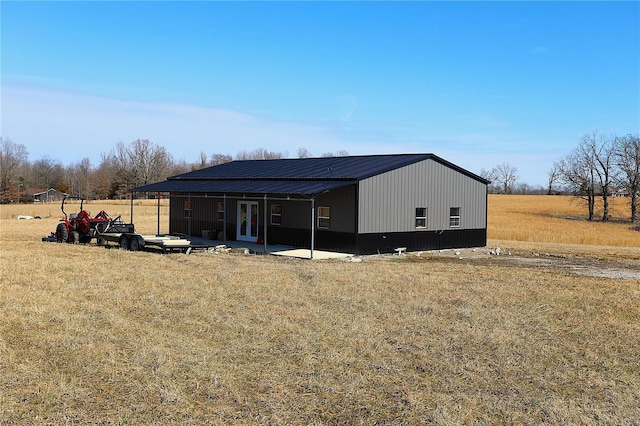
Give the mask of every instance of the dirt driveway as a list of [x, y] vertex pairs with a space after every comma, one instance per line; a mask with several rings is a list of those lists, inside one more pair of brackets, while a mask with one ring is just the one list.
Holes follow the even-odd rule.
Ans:
[[[502, 249], [485, 247], [483, 248], [437, 250], [418, 252], [409, 252], [403, 256], [408, 260], [414, 260], [427, 259], [449, 261], [457, 260], [461, 261], [497, 264], [512, 264], [524, 267], [553, 269], [579, 275], [615, 279], [628, 279], [640, 281], [640, 260], [627, 255], [620, 258], [605, 253], [600, 257], [597, 253], [581, 253], [577, 254], [567, 253], [567, 249], [559, 253]], [[385, 255], [386, 258], [397, 259], [398, 255]], [[372, 260], [379, 257], [375, 255], [364, 260]], [[640, 249], [638, 254], [640, 258]]]

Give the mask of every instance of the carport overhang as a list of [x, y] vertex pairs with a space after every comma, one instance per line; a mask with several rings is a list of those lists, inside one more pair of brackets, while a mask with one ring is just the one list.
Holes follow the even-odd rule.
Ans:
[[[310, 258], [314, 259], [315, 233], [315, 206], [316, 198], [338, 188], [358, 183], [356, 179], [316, 179], [312, 180], [298, 179], [292, 180], [264, 179], [175, 179], [170, 178], [169, 180], [133, 188], [131, 192], [131, 219], [133, 223], [133, 201], [136, 194], [145, 193], [155, 193], [158, 200], [158, 235], [160, 231], [160, 204], [161, 194], [170, 199], [174, 197], [187, 197], [189, 201], [193, 198], [222, 198], [224, 202], [224, 210], [227, 211], [227, 200], [264, 200], [263, 217], [263, 231], [264, 251], [267, 252], [267, 231], [268, 217], [266, 205], [268, 201], [298, 201], [310, 203], [310, 231], [311, 235]], [[224, 218], [224, 230], [227, 225], [227, 216], [225, 213]], [[226, 231], [224, 237], [226, 242]]]

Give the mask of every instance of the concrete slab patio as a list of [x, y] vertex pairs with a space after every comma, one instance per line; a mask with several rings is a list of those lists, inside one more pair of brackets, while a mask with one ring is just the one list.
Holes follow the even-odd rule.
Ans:
[[[291, 249], [289, 250], [275, 251], [268, 253], [273, 255], [293, 257], [305, 259], [311, 259], [311, 249]], [[342, 259], [355, 256], [355, 255], [347, 253], [331, 252], [327, 251], [313, 250], [313, 259]]]
[[[246, 248], [255, 253], [267, 254], [305, 259], [311, 259], [311, 249], [299, 249], [292, 246], [280, 245], [273, 245], [267, 244], [265, 249], [265, 245], [241, 241], [230, 241], [212, 240], [194, 236], [185, 237], [190, 240], [194, 249], [200, 248], [205, 249], [212, 248], [217, 246], [224, 245], [229, 248]], [[313, 259], [342, 259], [354, 256], [354, 254], [333, 252], [327, 251], [313, 250]]]

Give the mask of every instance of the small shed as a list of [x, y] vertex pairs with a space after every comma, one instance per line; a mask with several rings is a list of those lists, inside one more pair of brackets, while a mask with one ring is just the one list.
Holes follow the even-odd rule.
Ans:
[[34, 202], [59, 202], [63, 200], [68, 194], [57, 190], [53, 188], [50, 188], [46, 190], [38, 189], [29, 189], [26, 193], [27, 197], [32, 198]]
[[389, 253], [402, 246], [408, 251], [486, 246], [487, 233], [487, 180], [433, 154], [399, 154], [314, 158], [235, 161], [171, 177], [165, 181], [135, 188], [134, 193], [169, 193], [170, 203], [169, 232], [190, 235], [206, 235], [214, 239], [290, 245], [295, 247], [339, 251], [360, 254]]

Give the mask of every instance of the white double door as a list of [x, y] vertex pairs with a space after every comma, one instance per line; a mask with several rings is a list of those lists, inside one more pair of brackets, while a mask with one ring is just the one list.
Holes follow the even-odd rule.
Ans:
[[237, 236], [237, 240], [253, 242], [256, 242], [258, 238], [259, 217], [258, 208], [258, 202], [248, 201], [238, 201]]

